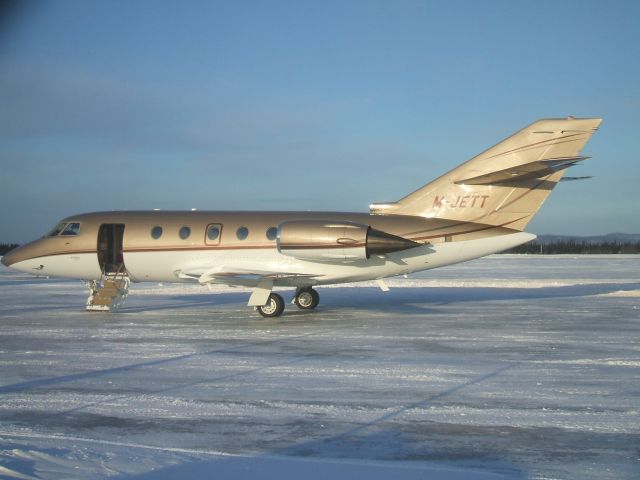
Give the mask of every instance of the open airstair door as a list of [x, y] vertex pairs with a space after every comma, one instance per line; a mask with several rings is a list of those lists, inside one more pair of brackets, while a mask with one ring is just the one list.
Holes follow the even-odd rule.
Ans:
[[123, 252], [123, 248], [124, 224], [102, 224], [99, 229], [97, 250], [100, 267], [105, 274], [122, 272], [125, 271]]

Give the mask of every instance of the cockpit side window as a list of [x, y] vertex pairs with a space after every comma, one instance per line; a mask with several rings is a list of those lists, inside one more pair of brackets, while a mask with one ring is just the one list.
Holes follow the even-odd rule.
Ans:
[[46, 236], [51, 237], [56, 236], [62, 232], [67, 224], [63, 222], [58, 224], [55, 227], [49, 231]]
[[73, 223], [68, 223], [64, 229], [61, 233], [62, 236], [74, 236], [79, 234], [80, 230], [80, 223], [72, 222]]

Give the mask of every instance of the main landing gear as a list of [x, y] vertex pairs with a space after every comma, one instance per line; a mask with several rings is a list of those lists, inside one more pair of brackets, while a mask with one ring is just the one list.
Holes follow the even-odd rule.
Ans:
[[[319, 302], [319, 294], [314, 289], [310, 288], [301, 288], [297, 289], [294, 297], [293, 302], [297, 307], [303, 310], [311, 310], [316, 308]], [[262, 316], [267, 318], [280, 316], [283, 313], [285, 305], [283, 298], [279, 294], [271, 292], [265, 305], [256, 307], [258, 311]]]
[[309, 288], [304, 288], [302, 289], [297, 289], [293, 302], [297, 307], [304, 310], [308, 310], [315, 309], [319, 302], [319, 295], [315, 289]]

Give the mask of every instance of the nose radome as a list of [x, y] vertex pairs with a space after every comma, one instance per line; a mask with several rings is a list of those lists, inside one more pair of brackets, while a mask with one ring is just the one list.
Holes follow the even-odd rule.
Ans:
[[4, 265], [8, 267], [9, 266], [13, 263], [11, 260], [11, 255], [8, 251], [0, 260], [0, 262]]
[[46, 244], [43, 244], [41, 239], [22, 245], [8, 252], [2, 259], [2, 263], [6, 266], [19, 270], [31, 272], [34, 262], [27, 262], [36, 258], [44, 256], [48, 253]]
[[28, 258], [28, 255], [24, 255], [30, 253], [28, 248], [22, 245], [17, 247], [12, 250], [10, 250], [2, 256], [2, 260], [0, 260], [2, 264], [8, 267], [20, 261]]

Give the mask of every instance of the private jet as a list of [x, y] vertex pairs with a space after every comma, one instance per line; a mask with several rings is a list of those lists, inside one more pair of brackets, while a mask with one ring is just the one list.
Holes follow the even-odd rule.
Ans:
[[279, 317], [285, 309], [284, 299], [273, 287], [295, 287], [292, 303], [302, 310], [313, 310], [320, 303], [316, 286], [375, 280], [383, 291], [388, 289], [382, 279], [462, 262], [512, 248], [536, 238], [524, 230], [552, 190], [562, 179], [568, 168], [588, 158], [579, 154], [601, 122], [600, 118], [568, 118], [538, 120], [445, 174], [395, 202], [372, 203], [369, 213], [232, 211], [119, 211], [79, 214], [63, 219], [45, 236], [11, 251], [2, 258], [2, 263], [14, 269], [39, 275], [77, 278], [86, 281], [89, 289], [88, 310], [116, 310], [125, 299], [131, 282], [190, 282], [202, 285], [223, 284], [251, 289], [248, 304], [265, 317]]

